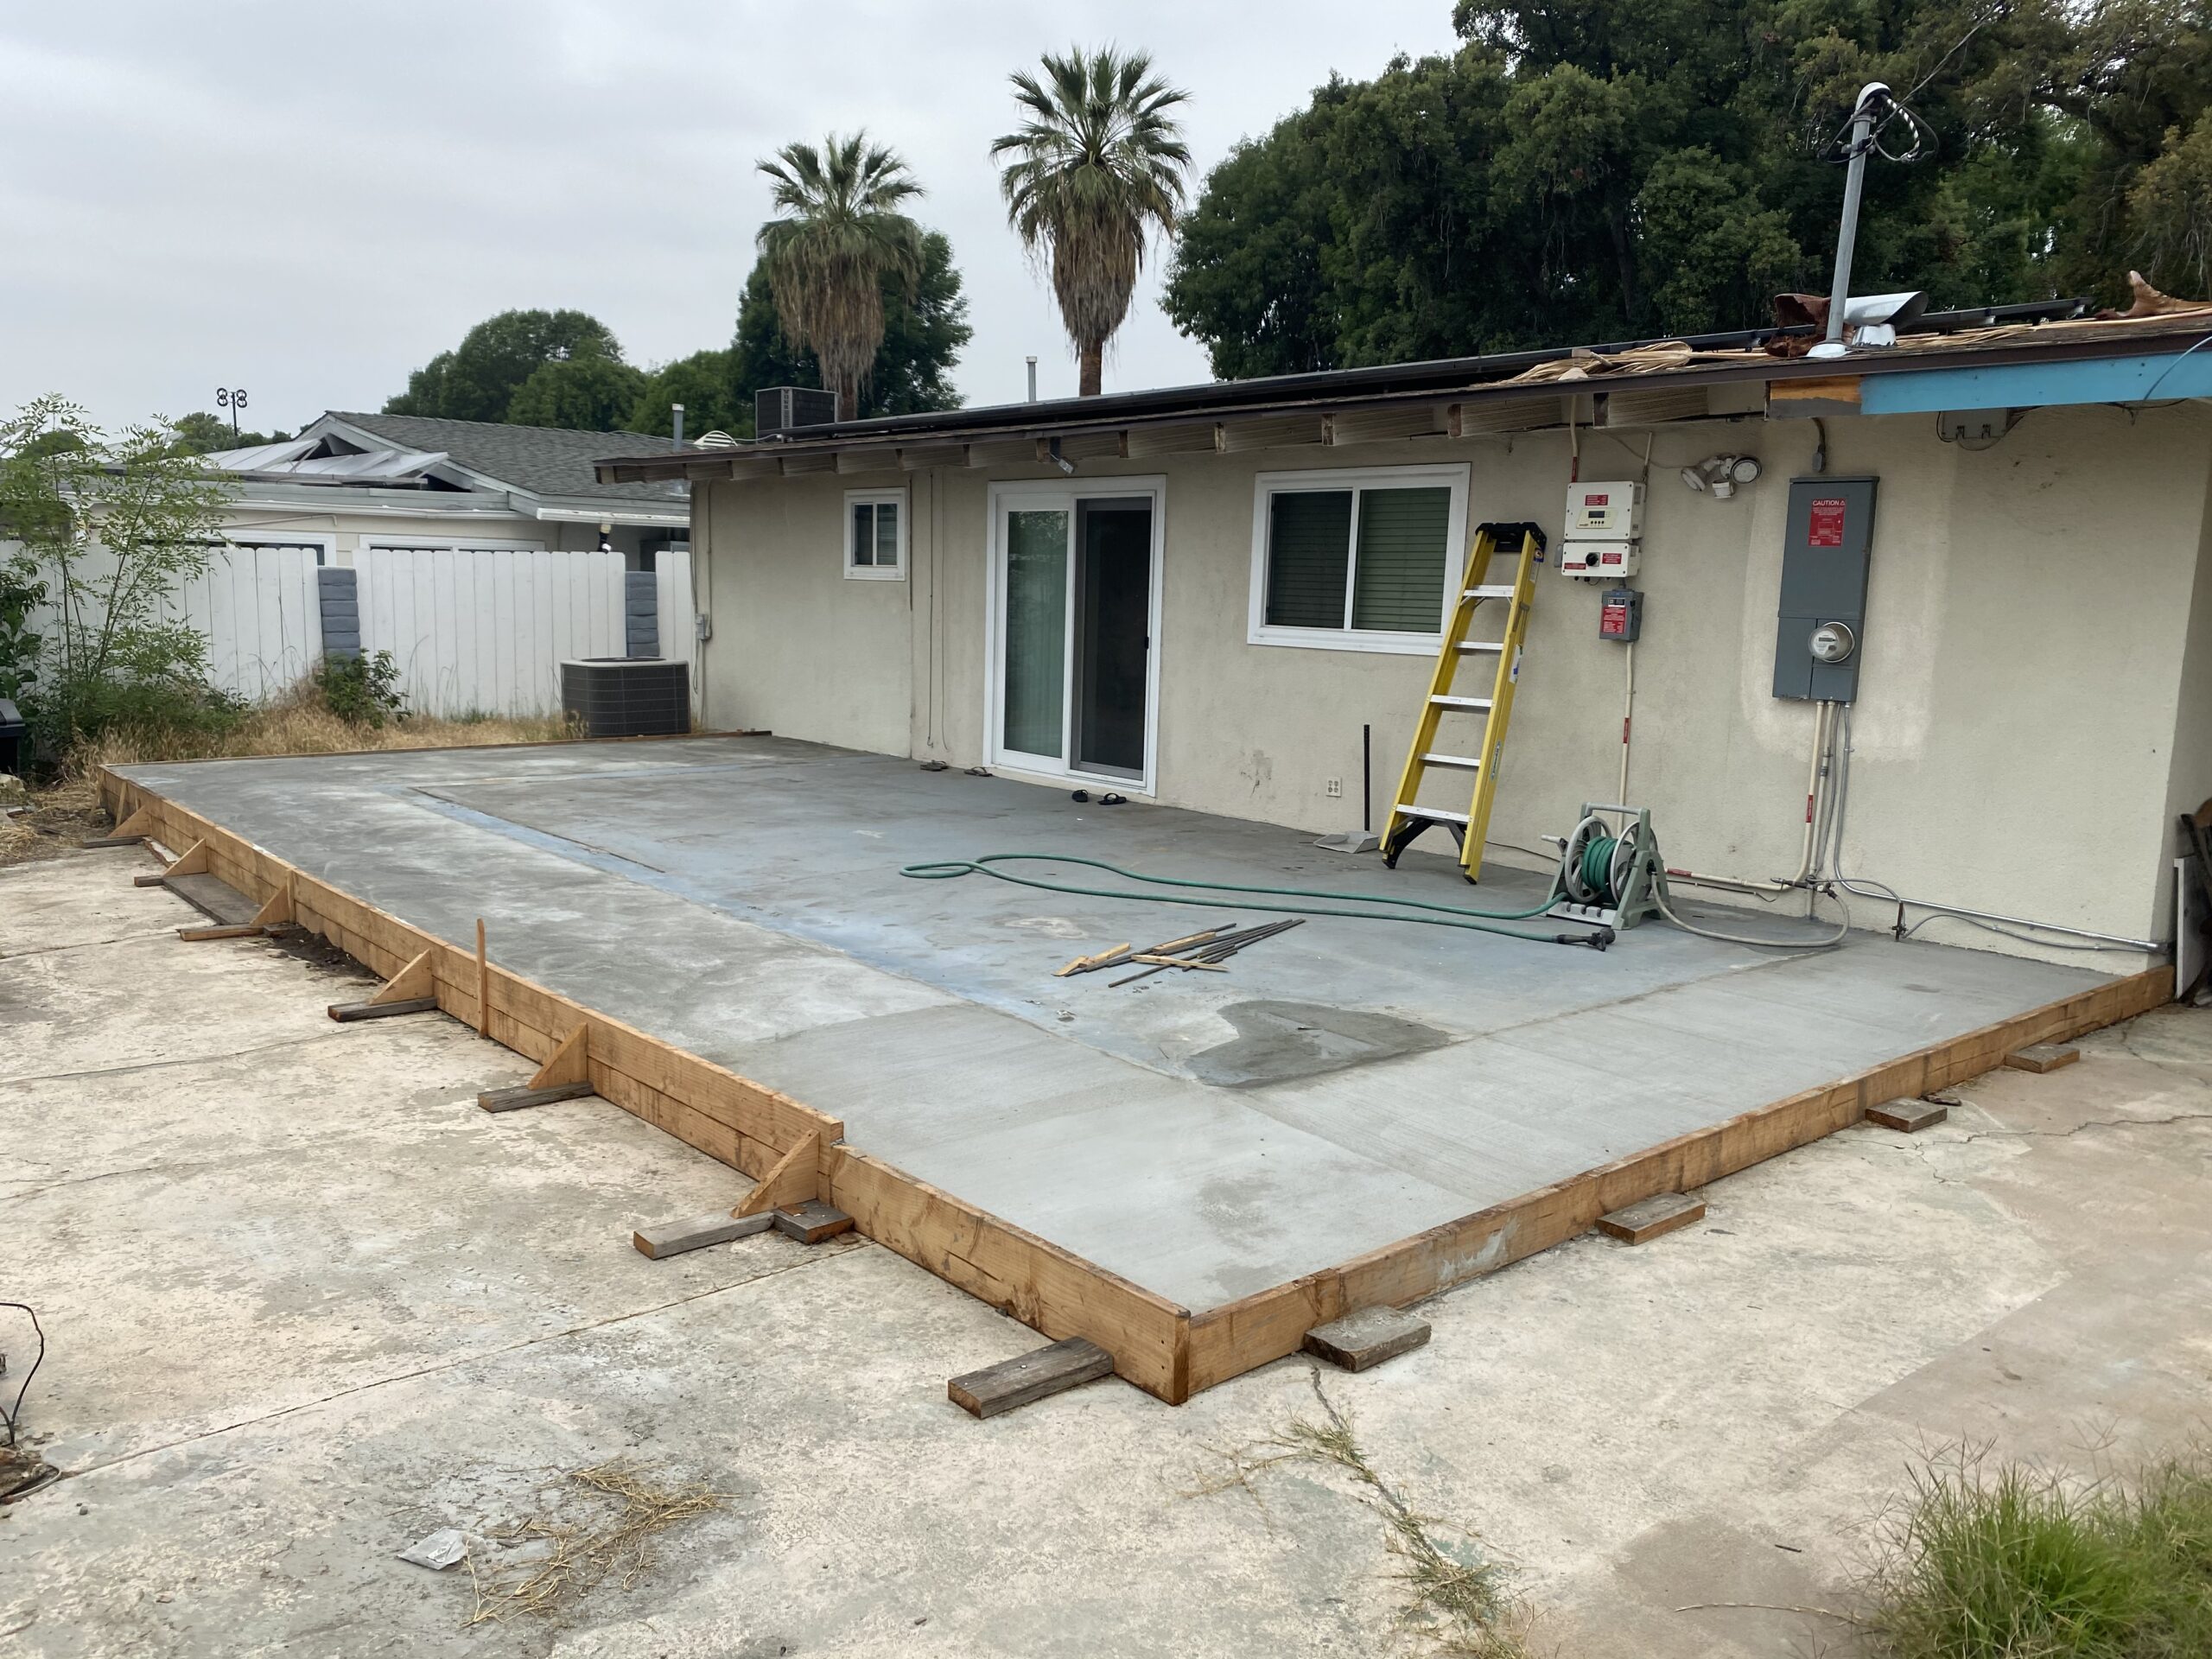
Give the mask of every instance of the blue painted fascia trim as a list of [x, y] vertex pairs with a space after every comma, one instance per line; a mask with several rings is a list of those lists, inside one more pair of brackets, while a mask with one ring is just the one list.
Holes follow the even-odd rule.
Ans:
[[1869, 415], [2092, 404], [2118, 404], [2212, 396], [2212, 346], [2188, 353], [1919, 371], [1902, 370], [1864, 376], [1860, 388], [1861, 411]]

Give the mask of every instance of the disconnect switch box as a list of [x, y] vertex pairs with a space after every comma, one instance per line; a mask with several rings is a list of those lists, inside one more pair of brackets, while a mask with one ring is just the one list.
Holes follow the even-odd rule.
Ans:
[[1773, 695], [1789, 699], [1848, 702], [1855, 698], [1867, 591], [1872, 536], [1878, 480], [1872, 477], [1796, 479], [1791, 482], [1777, 622]]

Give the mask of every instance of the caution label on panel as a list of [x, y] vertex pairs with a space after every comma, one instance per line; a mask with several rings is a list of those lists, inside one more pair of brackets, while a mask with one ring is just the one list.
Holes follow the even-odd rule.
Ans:
[[1840, 498], [1821, 498], [1810, 501], [1807, 544], [1813, 547], [1840, 547], [1843, 546], [1847, 502]]

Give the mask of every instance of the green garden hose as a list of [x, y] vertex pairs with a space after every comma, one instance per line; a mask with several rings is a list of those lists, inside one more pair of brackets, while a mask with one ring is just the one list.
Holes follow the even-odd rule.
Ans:
[[[1220, 907], [1232, 902], [1236, 908], [1287, 914], [1414, 923], [1492, 933], [1537, 942], [1583, 945], [1603, 950], [1614, 938], [1611, 929], [1600, 926], [1592, 933], [1547, 933], [1496, 925], [1544, 915], [1559, 896], [1555, 887], [1528, 910], [1490, 912], [1398, 897], [1209, 881], [1145, 874], [1088, 858], [1036, 853], [996, 853], [966, 860], [913, 864], [901, 868], [900, 875], [918, 880], [949, 880], [976, 874], [1033, 888], [1069, 894]], [[995, 867], [1015, 861], [1081, 865], [1151, 887], [1190, 889], [1206, 893], [1240, 895], [1235, 900], [1061, 883], [1014, 874]], [[1287, 905], [1249, 902], [1243, 895], [1259, 895], [1387, 908], [1325, 909], [1312, 904]]]

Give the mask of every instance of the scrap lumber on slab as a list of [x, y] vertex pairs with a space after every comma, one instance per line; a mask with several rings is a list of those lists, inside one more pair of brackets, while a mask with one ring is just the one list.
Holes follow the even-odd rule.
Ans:
[[1705, 1202], [1678, 1193], [1662, 1193], [1599, 1217], [1597, 1226], [1603, 1233], [1630, 1244], [1638, 1244], [1689, 1225], [1702, 1218], [1707, 1211]]
[[772, 1217], [766, 1214], [738, 1217], [721, 1210], [635, 1230], [632, 1236], [633, 1247], [650, 1259], [658, 1259], [721, 1243], [765, 1231], [772, 1224]]
[[1907, 1134], [1914, 1133], [1945, 1121], [1948, 1116], [1948, 1107], [1941, 1103], [1922, 1099], [1907, 1098], [1891, 1101], [1868, 1109], [1866, 1116], [1869, 1121], [1886, 1128]]
[[1346, 1370], [1361, 1371], [1428, 1343], [1431, 1334], [1430, 1323], [1404, 1311], [1385, 1306], [1363, 1309], [1306, 1332], [1302, 1344], [1305, 1351]]
[[948, 1398], [974, 1416], [986, 1419], [1112, 1373], [1114, 1361], [1108, 1351], [1086, 1339], [1076, 1337], [948, 1381]]
[[810, 1246], [853, 1229], [854, 1218], [845, 1211], [817, 1199], [811, 1199], [771, 1212], [774, 1227], [786, 1236]]
[[2005, 1067], [2037, 1074], [2046, 1073], [2078, 1061], [2081, 1057], [2079, 1048], [2049, 1042], [2030, 1046], [2005, 1055], [2002, 1063]]
[[1123, 943], [1103, 952], [1077, 957], [1055, 972], [1054, 977], [1065, 977], [1096, 969], [1126, 959], [1134, 947], [1129, 943]]

